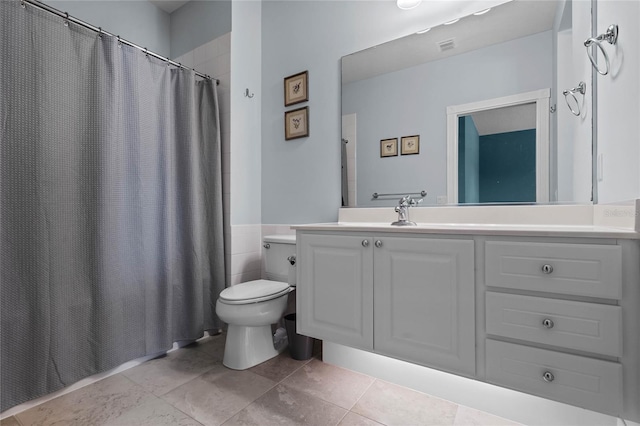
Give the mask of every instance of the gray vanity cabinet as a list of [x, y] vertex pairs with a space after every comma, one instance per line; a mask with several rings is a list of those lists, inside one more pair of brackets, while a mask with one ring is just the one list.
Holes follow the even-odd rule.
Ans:
[[302, 233], [298, 235], [299, 276], [297, 290], [298, 333], [374, 352], [433, 367], [470, 375], [475, 374], [474, 275], [474, 242], [467, 240], [356, 235], [309, 234]]
[[420, 364], [471, 375], [475, 374], [474, 277], [474, 245], [472, 240], [460, 240], [448, 239], [380, 237], [375, 242], [374, 269], [374, 348], [376, 352]]
[[465, 234], [461, 232], [438, 234], [443, 229], [378, 231], [361, 226], [298, 230], [298, 331], [305, 335], [477, 379], [481, 381], [635, 421], [640, 420], [640, 249], [639, 241], [601, 237]]

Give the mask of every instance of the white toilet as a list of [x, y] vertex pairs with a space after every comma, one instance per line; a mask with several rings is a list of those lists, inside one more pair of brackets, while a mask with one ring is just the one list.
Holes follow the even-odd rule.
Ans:
[[216, 312], [219, 318], [228, 325], [223, 364], [231, 369], [244, 370], [278, 355], [274, 347], [271, 325], [277, 323], [284, 313], [287, 306], [288, 294], [295, 289], [295, 269], [288, 258], [296, 254], [295, 235], [264, 236], [265, 269], [267, 280], [257, 280], [239, 284], [227, 288], [221, 292], [216, 304]]

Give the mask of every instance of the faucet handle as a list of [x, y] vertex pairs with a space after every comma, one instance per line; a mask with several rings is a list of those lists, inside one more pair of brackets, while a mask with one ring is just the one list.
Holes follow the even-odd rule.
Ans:
[[410, 195], [406, 195], [399, 200], [399, 203], [395, 210], [397, 213], [399, 208], [403, 208], [414, 206], [422, 202], [423, 202], [423, 198], [418, 199], [420, 200], [413, 199]]
[[399, 206], [402, 207], [408, 207], [412, 205], [413, 200], [410, 195], [405, 195], [407, 196], [403, 196], [399, 201]]

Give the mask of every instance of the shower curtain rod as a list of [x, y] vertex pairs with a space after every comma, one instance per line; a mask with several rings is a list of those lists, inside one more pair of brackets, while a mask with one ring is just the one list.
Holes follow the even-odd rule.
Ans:
[[25, 8], [27, 4], [31, 5], [37, 8], [56, 15], [64, 19], [65, 26], [68, 22], [72, 22], [95, 32], [99, 33], [100, 36], [105, 35], [111, 37], [116, 38], [120, 44], [124, 44], [137, 49], [148, 55], [166, 62], [170, 65], [187, 70], [191, 70], [198, 76], [205, 79], [216, 81], [216, 85], [219, 85], [219, 80], [190, 68], [186, 67], [179, 63], [174, 61], [167, 57], [164, 57], [143, 47], [103, 30], [101, 27], [96, 27], [86, 22], [71, 16], [67, 13], [49, 6], [36, 0], [20, 0], [22, 7]]

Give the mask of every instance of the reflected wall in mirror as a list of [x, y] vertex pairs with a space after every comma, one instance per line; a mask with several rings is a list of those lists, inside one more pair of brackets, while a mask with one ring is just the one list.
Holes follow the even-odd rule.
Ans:
[[[399, 196], [373, 197], [373, 193], [388, 194], [428, 192], [422, 205], [469, 203], [591, 202], [592, 176], [591, 107], [584, 108], [580, 116], [574, 116], [565, 104], [561, 91], [576, 85], [578, 81], [591, 81], [591, 71], [582, 44], [591, 34], [591, 3], [582, 1], [559, 1], [514, 0], [495, 7], [485, 14], [466, 16], [453, 25], [440, 25], [423, 34], [414, 34], [342, 58], [342, 152], [343, 206], [378, 207], [395, 205]], [[420, 134], [420, 154], [380, 159], [379, 140]], [[527, 119], [534, 124], [527, 129], [514, 122], [514, 111], [504, 108], [518, 106], [533, 113]], [[461, 151], [458, 136], [465, 125], [468, 131], [473, 124], [480, 133], [477, 142], [467, 142]], [[585, 105], [591, 106], [591, 88], [588, 83]], [[522, 100], [534, 93], [536, 100]]]

